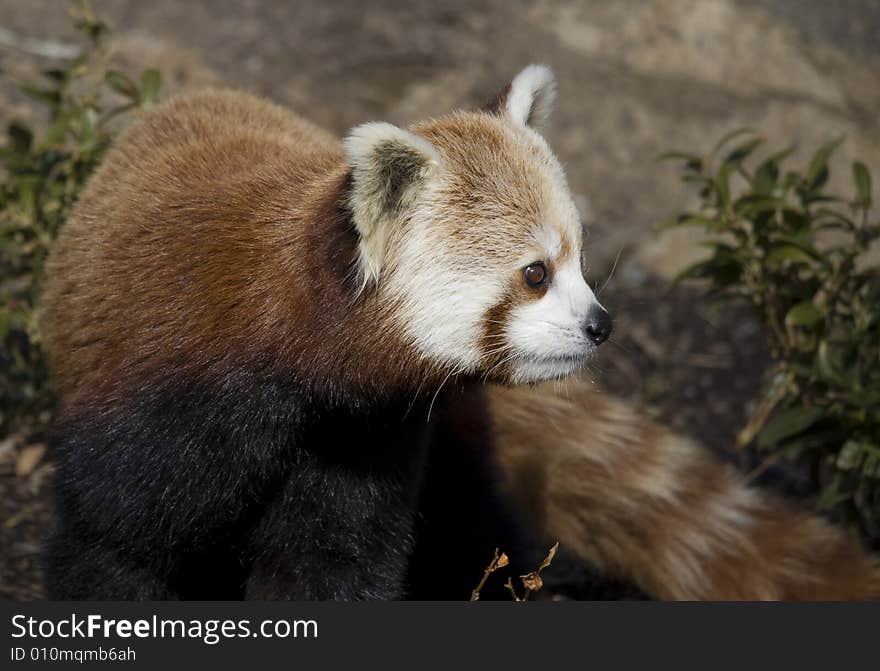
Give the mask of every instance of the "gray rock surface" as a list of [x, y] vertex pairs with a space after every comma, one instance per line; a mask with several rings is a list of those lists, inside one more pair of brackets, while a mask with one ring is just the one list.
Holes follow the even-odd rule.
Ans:
[[[833, 3], [792, 0], [658, 0], [651, 2], [593, 0], [471, 1], [294, 2], [263, 0], [98, 0], [92, 4], [114, 24], [121, 62], [134, 70], [152, 64], [166, 72], [166, 92], [207, 84], [235, 86], [255, 91], [284, 103], [338, 133], [364, 120], [383, 119], [402, 124], [458, 106], [479, 104], [525, 64], [535, 61], [551, 64], [559, 77], [560, 100], [548, 134], [568, 169], [572, 188], [595, 232], [590, 241], [597, 275], [623, 247], [625, 260], [667, 276], [695, 254], [690, 232], [656, 240], [651, 226], [688, 200], [671, 166], [656, 164], [655, 156], [669, 147], [703, 149], [728, 130], [748, 125], [780, 144], [797, 141], [806, 151], [840, 133], [849, 139], [838, 157], [840, 167], [856, 156], [880, 169], [880, 1], [854, 0]], [[0, 25], [19, 34], [49, 40], [74, 40], [70, 23], [58, 0], [0, 0]], [[0, 48], [3, 67], [12, 72], [26, 67], [30, 56]], [[3, 100], [15, 98], [0, 88]], [[848, 168], [837, 172], [847, 180]]]

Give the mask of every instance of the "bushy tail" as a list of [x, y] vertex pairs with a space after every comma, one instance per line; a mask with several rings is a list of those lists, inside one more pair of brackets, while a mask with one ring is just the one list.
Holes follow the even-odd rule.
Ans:
[[880, 599], [880, 563], [843, 530], [766, 492], [747, 486], [742, 475], [695, 444], [643, 418], [629, 406], [576, 380], [564, 385], [547, 384], [536, 389], [492, 387], [487, 394], [503, 470], [515, 495], [520, 499], [538, 529], [611, 576], [627, 579], [655, 598], [681, 600]]

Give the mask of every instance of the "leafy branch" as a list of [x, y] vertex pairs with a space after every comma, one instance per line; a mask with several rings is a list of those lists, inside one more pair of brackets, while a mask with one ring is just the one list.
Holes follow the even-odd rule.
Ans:
[[40, 291], [43, 267], [49, 248], [88, 179], [112, 142], [116, 120], [131, 110], [155, 103], [162, 82], [157, 70], [144, 70], [137, 84], [122, 73], [108, 67], [112, 56], [107, 46], [108, 25], [83, 2], [74, 6], [70, 14], [87, 43], [80, 54], [61, 65], [44, 70], [41, 82], [19, 82], [17, 88], [48, 111], [48, 125], [40, 130], [19, 119], [8, 124], [6, 144], [0, 148], [0, 248], [0, 438], [13, 431], [40, 433], [48, 421], [54, 402], [39, 341], [35, 308]]
[[827, 193], [831, 158], [843, 138], [834, 139], [818, 149], [806, 166], [799, 170], [784, 166], [793, 151], [791, 147], [754, 159], [765, 141], [750, 130], [739, 130], [722, 138], [707, 155], [673, 151], [660, 157], [680, 163], [683, 182], [697, 187], [701, 203], [695, 211], [680, 213], [660, 224], [660, 228], [696, 226], [708, 232], [709, 257], [684, 270], [678, 279], [705, 279], [719, 298], [746, 300], [766, 327], [775, 365], [770, 372], [763, 400], [737, 439], [740, 446], [754, 445], [771, 459], [796, 458], [812, 463], [817, 488], [821, 488], [818, 506], [845, 514], [869, 539], [880, 540], [880, 268], [868, 253], [880, 234], [880, 224], [872, 211], [872, 184], [869, 170], [861, 161], [851, 164], [852, 192], [849, 196]]

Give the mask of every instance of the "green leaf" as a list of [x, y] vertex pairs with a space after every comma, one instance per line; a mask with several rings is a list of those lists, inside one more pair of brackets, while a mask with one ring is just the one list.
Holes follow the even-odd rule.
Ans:
[[815, 153], [810, 162], [807, 171], [803, 177], [809, 191], [813, 191], [822, 186], [827, 179], [829, 173], [827, 164], [830, 157], [843, 141], [844, 138], [841, 136], [826, 143]]
[[789, 156], [795, 151], [795, 145], [790, 145], [785, 148], [767, 157], [765, 160], [766, 163], [774, 163], [778, 165], [780, 164]]
[[67, 79], [69, 80], [84, 77], [89, 71], [89, 61], [88, 54], [84, 53], [72, 61], [69, 65], [67, 71]]
[[14, 152], [20, 154], [26, 154], [31, 148], [33, 140], [33, 133], [31, 129], [20, 122], [16, 121], [12, 121], [8, 127], [8, 135]]
[[815, 360], [816, 369], [820, 377], [826, 380], [839, 384], [845, 384], [845, 380], [840, 372], [842, 363], [839, 349], [831, 346], [827, 340], [823, 339], [820, 343], [816, 353]]
[[819, 208], [813, 211], [813, 216], [816, 221], [823, 222], [826, 220], [830, 220], [841, 227], [848, 230], [854, 230], [855, 226], [854, 222], [843, 214], [827, 208]]
[[140, 96], [140, 100], [141, 104], [147, 105], [155, 103], [158, 99], [158, 95], [161, 84], [161, 75], [156, 69], [148, 69], [143, 72], [141, 77]]
[[756, 171], [753, 178], [753, 187], [756, 193], [765, 196], [771, 194], [776, 185], [779, 174], [779, 168], [777, 163], [768, 161], [761, 164]]
[[59, 92], [54, 90], [41, 89], [31, 85], [25, 84], [18, 87], [22, 92], [29, 97], [48, 106], [53, 112], [61, 104], [61, 96]]
[[91, 107], [82, 107], [78, 116], [79, 129], [79, 138], [83, 149], [87, 149], [91, 147], [96, 139], [98, 116], [96, 110]]
[[729, 165], [732, 169], [737, 169], [750, 154], [759, 146], [764, 142], [763, 138], [758, 137], [735, 148], [726, 156], [723, 162], [725, 165]]
[[850, 470], [856, 467], [861, 463], [863, 456], [862, 445], [859, 441], [853, 440], [847, 440], [841, 448], [838, 454], [835, 462], [837, 467], [842, 470]]
[[720, 243], [712, 243], [716, 248], [713, 256], [706, 260], [693, 264], [680, 273], [676, 278], [676, 282], [688, 279], [706, 278], [712, 280], [715, 286], [719, 288], [733, 284], [738, 281], [742, 274], [742, 263], [730, 247]]
[[50, 80], [56, 84], [61, 84], [65, 83], [68, 77], [68, 74], [66, 70], [57, 68], [51, 68], [43, 71], [43, 75]]
[[736, 213], [748, 218], [752, 218], [766, 212], [773, 212], [783, 207], [785, 202], [780, 199], [772, 198], [765, 194], [755, 193], [749, 193], [737, 199], [733, 204], [733, 209]]
[[72, 110], [66, 110], [58, 115], [50, 125], [46, 133], [46, 144], [50, 146], [54, 146], [62, 144], [67, 133], [70, 128], [72, 117]]
[[670, 151], [660, 154], [657, 158], [658, 161], [667, 161], [671, 160], [682, 161], [684, 164], [683, 168], [686, 182], [696, 179], [708, 179], [702, 175], [704, 164], [703, 159], [696, 155], [678, 151]]
[[791, 308], [787, 313], [785, 317], [785, 323], [790, 326], [808, 327], [813, 325], [822, 319], [821, 315], [817, 309], [811, 301], [802, 301]]
[[755, 172], [752, 182], [752, 187], [757, 194], [764, 195], [770, 195], [777, 186], [780, 172], [780, 165], [783, 160], [791, 154], [794, 150], [794, 146], [790, 146], [785, 149], [775, 153], [768, 157], [760, 164]]
[[787, 227], [801, 235], [805, 235], [803, 241], [811, 240], [812, 235], [809, 226], [810, 221], [808, 216], [804, 211], [791, 208], [784, 208], [782, 212], [783, 221]]
[[105, 80], [110, 88], [124, 96], [133, 100], [137, 100], [139, 94], [136, 86], [127, 76], [120, 72], [115, 70], [109, 70], [105, 76]]
[[852, 169], [856, 190], [856, 203], [862, 207], [866, 208], [871, 205], [871, 176], [866, 166], [862, 163], [857, 161], [853, 163]]
[[732, 170], [730, 164], [725, 164], [719, 169], [714, 182], [714, 190], [717, 195], [717, 204], [720, 209], [727, 210], [730, 206], [731, 197], [730, 186], [730, 177]]
[[777, 444], [783, 440], [800, 433], [814, 424], [824, 416], [824, 411], [814, 407], [794, 407], [777, 413], [763, 428], [757, 436], [758, 447], [763, 449]]
[[858, 407], [869, 409], [880, 406], [880, 391], [862, 390], [852, 391], [845, 394], [845, 397], [848, 402]]
[[683, 213], [684, 214], [674, 215], [659, 223], [656, 227], [657, 230], [665, 230], [682, 226], [692, 226], [696, 225], [711, 228], [715, 226], [716, 222], [715, 220], [702, 216]]
[[719, 151], [726, 145], [734, 139], [746, 135], [755, 135], [756, 132], [748, 128], [738, 128], [724, 135], [716, 144], [711, 151], [710, 155], [714, 156]]
[[776, 247], [767, 255], [766, 261], [769, 265], [776, 266], [781, 266], [786, 263], [799, 264], [810, 264], [814, 262], [814, 258], [803, 249], [791, 244], [788, 244]]
[[804, 201], [806, 203], [810, 203], [820, 198], [821, 189], [827, 181], [830, 174], [829, 169], [826, 164], [812, 180], [807, 182], [803, 191]]
[[821, 510], [825, 510], [830, 509], [851, 498], [851, 494], [847, 491], [841, 491], [842, 481], [842, 473], [836, 473], [831, 483], [822, 490], [821, 494], [816, 503], [816, 507]]
[[880, 456], [872, 453], [867, 456], [862, 467], [862, 473], [863, 477], [867, 478], [880, 479]]
[[793, 233], [774, 234], [774, 242], [782, 242], [787, 243], [800, 249], [815, 260], [821, 257], [820, 252], [813, 246], [812, 242], [813, 232], [807, 227]]

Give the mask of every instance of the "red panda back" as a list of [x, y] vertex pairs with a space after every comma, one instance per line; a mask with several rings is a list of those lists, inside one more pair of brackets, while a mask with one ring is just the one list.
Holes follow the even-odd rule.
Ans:
[[269, 103], [241, 93], [209, 91], [177, 99], [144, 113], [134, 125], [121, 135], [90, 182], [59, 237], [48, 263], [40, 327], [63, 404], [82, 394], [93, 398], [123, 392], [127, 384], [138, 384], [159, 369], [194, 375], [222, 375], [230, 360], [265, 366], [282, 357], [286, 335], [318, 313], [300, 279], [307, 274], [323, 292], [323, 313], [333, 313], [335, 278], [320, 274], [329, 270], [301, 267], [333, 233], [331, 210], [341, 198], [346, 169], [339, 145], [330, 135]]

